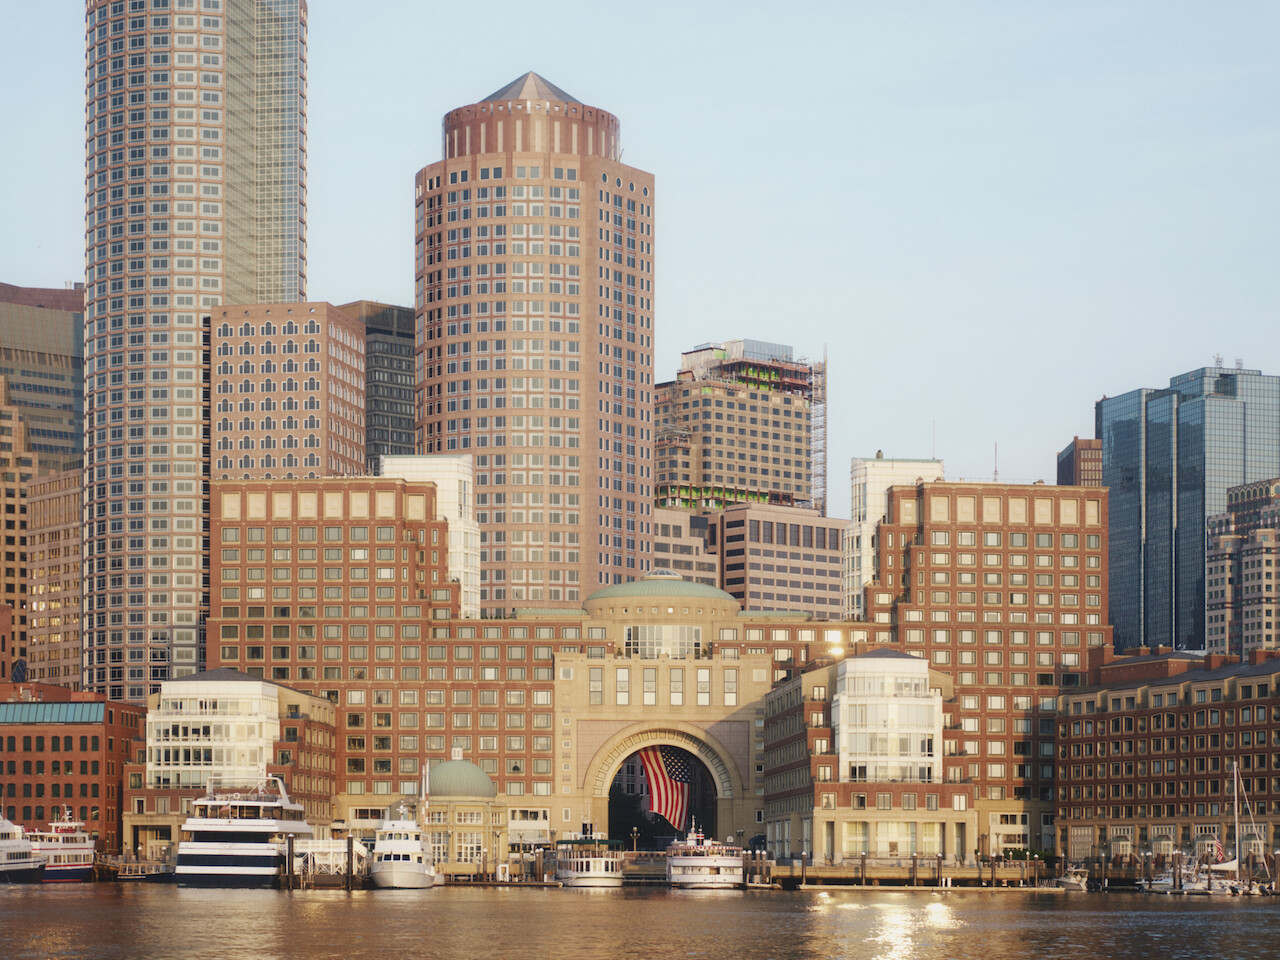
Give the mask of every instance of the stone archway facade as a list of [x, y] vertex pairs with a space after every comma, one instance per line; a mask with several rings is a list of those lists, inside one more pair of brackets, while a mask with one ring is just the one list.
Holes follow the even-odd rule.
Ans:
[[645, 747], [657, 745], [672, 745], [684, 749], [701, 761], [708, 770], [716, 790], [717, 800], [733, 799], [741, 794], [741, 776], [722, 755], [724, 748], [713, 744], [704, 732], [697, 734], [681, 729], [677, 729], [668, 724], [652, 727], [644, 726], [634, 731], [614, 738], [611, 744], [600, 750], [586, 776], [586, 787], [594, 798], [607, 797], [614, 775], [627, 757]]

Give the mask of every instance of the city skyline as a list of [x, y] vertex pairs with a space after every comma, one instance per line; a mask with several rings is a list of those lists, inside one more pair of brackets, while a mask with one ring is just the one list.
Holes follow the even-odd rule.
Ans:
[[[815, 6], [811, 16], [775, 23], [764, 6], [746, 5], [733, 23], [659, 4], [633, 25], [623, 12], [559, 17], [497, 39], [480, 59], [446, 48], [423, 76], [409, 40], [463, 25], [399, 4], [386, 4], [350, 24], [330, 2], [311, 3], [309, 206], [311, 297], [337, 304], [363, 298], [410, 305], [412, 296], [412, 223], [406, 210], [413, 172], [438, 152], [440, 116], [530, 69], [626, 120], [625, 162], [654, 171], [665, 199], [656, 229], [664, 291], [656, 300], [655, 373], [662, 380], [677, 370], [679, 354], [701, 342], [739, 336], [790, 342], [812, 360], [827, 346], [832, 368], [832, 410], [855, 410], [858, 398], [899, 392], [902, 360], [911, 359], [915, 389], [863, 425], [833, 432], [829, 453], [831, 516], [848, 512], [843, 466], [852, 456], [943, 457], [956, 477], [990, 477], [999, 445], [1000, 478], [1052, 479], [1055, 453], [1074, 435], [1088, 435], [1092, 404], [1101, 397], [1209, 363], [1215, 352], [1267, 372], [1280, 366], [1279, 350], [1259, 334], [1279, 291], [1265, 255], [1280, 197], [1265, 171], [1275, 128], [1265, 108], [1280, 84], [1266, 44], [1280, 12], [1262, 6], [1210, 12], [1190, 4], [1163, 8], [1159, 18], [1137, 4], [1051, 12], [990, 3], [978, 15], [931, 6], [925, 14]], [[4, 157], [6, 220], [27, 225], [0, 240], [5, 282], [52, 287], [81, 276], [83, 23], [68, 9], [22, 8], [3, 52], [5, 85], [25, 92], [3, 108], [6, 129], [37, 129], [45, 149]], [[636, 51], [665, 65], [640, 83], [615, 68], [616, 47], [587, 41], [625, 26]], [[807, 130], [827, 131], [787, 189], [770, 189], [762, 170], [787, 170]], [[757, 236], [763, 224], [790, 242], [716, 243], [718, 236]], [[1013, 404], [994, 405], [978, 377], [995, 373]], [[378, 51], [378, 69], [355, 69], [352, 51]], [[1042, 356], [1044, 330], [1071, 329]], [[378, 151], [349, 149], [373, 137]]]

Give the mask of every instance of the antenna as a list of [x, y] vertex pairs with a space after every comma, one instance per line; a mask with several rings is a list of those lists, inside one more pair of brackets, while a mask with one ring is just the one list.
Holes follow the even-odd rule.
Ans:
[[931, 459], [936, 459], [936, 417], [932, 422], [931, 453]]
[[998, 481], [998, 442], [994, 444], [994, 459], [993, 482]]
[[1221, 367], [1223, 362], [1223, 358], [1221, 354], [1215, 353], [1213, 357], [1214, 367]]

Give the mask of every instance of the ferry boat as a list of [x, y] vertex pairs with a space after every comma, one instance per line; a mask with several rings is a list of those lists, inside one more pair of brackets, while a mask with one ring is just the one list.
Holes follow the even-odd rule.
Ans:
[[433, 865], [427, 839], [416, 820], [405, 819], [406, 811], [403, 804], [400, 809], [400, 819], [385, 819], [376, 830], [374, 848], [371, 859], [370, 876], [375, 887], [382, 888], [415, 889], [429, 888], [437, 884], [438, 875]]
[[706, 839], [695, 824], [685, 840], [673, 843], [667, 848], [666, 865], [667, 879], [670, 887], [684, 889], [732, 889], [744, 886], [744, 855], [741, 847], [728, 842], [722, 843]]
[[623, 841], [599, 837], [559, 840], [555, 846], [556, 878], [564, 887], [575, 887], [617, 888], [623, 885]]
[[0, 883], [40, 883], [45, 870], [46, 861], [45, 857], [34, 853], [31, 842], [27, 839], [22, 828], [0, 815]]
[[289, 837], [306, 840], [312, 836], [312, 827], [304, 820], [304, 806], [290, 799], [280, 777], [268, 777], [248, 787], [211, 782], [206, 796], [194, 800], [192, 813], [182, 826], [184, 838], [179, 844], [174, 878], [180, 886], [228, 887], [269, 887], [276, 883], [284, 867]]
[[34, 853], [45, 855], [47, 861], [42, 882], [78, 882], [94, 880], [95, 842], [85, 828], [84, 822], [75, 819], [70, 805], [64, 807], [61, 819], [51, 821], [48, 831], [33, 831], [28, 833]]

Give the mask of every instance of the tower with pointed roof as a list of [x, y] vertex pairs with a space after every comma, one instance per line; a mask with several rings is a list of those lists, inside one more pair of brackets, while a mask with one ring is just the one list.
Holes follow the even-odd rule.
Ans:
[[475, 459], [476, 514], [481, 530], [481, 607], [489, 615], [520, 608], [579, 608], [584, 597], [603, 586], [643, 576], [652, 564], [652, 485], [654, 177], [622, 163], [618, 119], [529, 71], [477, 103], [453, 109], [442, 120], [442, 159], [420, 170], [416, 179], [416, 446], [420, 453], [471, 453]]

